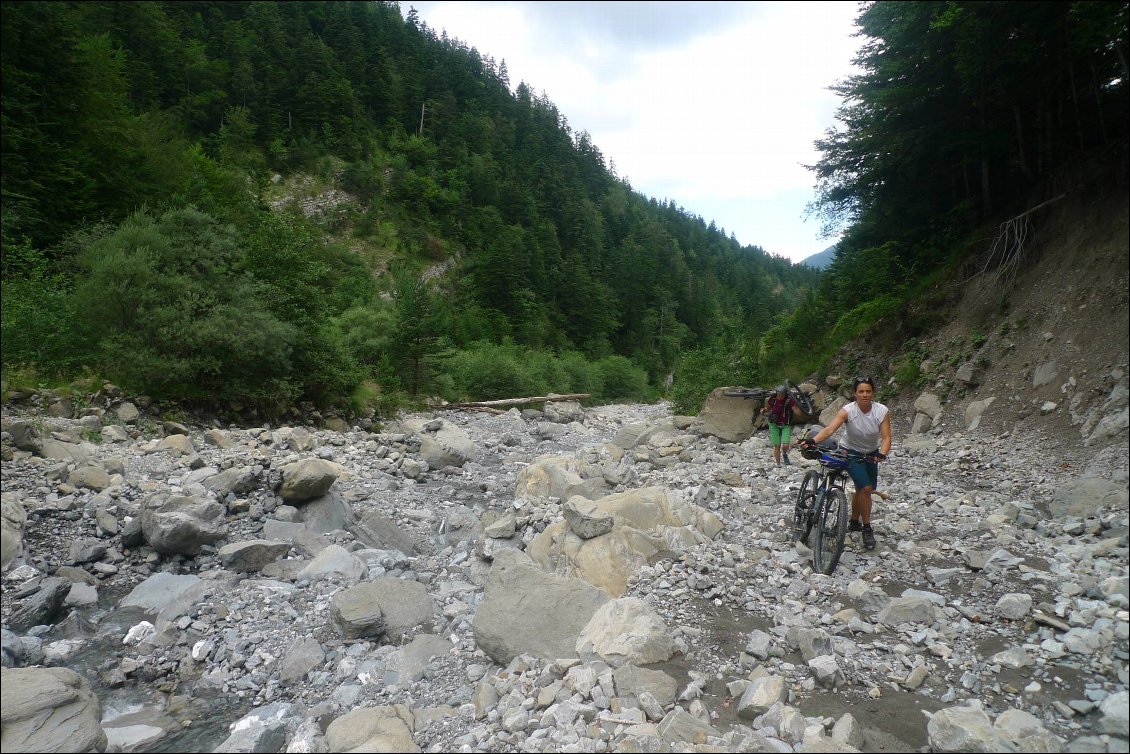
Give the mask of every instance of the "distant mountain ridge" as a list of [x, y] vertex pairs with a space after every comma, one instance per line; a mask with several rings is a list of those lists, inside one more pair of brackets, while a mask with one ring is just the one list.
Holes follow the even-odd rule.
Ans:
[[820, 252], [803, 259], [800, 263], [813, 268], [822, 270], [828, 267], [834, 259], [836, 248], [836, 244], [835, 244]]

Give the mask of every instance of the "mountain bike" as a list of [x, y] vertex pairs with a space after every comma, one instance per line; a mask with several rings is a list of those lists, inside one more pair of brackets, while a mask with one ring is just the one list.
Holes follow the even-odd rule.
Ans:
[[[813, 417], [814, 403], [811, 394], [801, 389], [792, 380], [785, 380], [786, 389], [802, 412], [809, 417]], [[773, 395], [773, 391], [760, 388], [732, 388], [722, 392], [726, 397], [736, 397], [764, 401]]]
[[847, 532], [850, 501], [845, 486], [850, 477], [846, 469], [853, 460], [865, 458], [863, 454], [825, 444], [801, 451], [805, 458], [819, 460], [821, 471], [812, 470], [806, 471], [794, 505], [792, 535], [794, 541], [807, 542], [815, 527], [815, 534], [812, 545], [814, 567], [821, 573], [830, 575], [837, 565], [842, 554]]

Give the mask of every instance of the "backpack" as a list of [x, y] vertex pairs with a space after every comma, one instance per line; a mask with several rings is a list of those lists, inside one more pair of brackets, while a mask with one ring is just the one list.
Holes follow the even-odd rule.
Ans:
[[773, 423], [779, 425], [785, 425], [790, 423], [790, 398], [787, 394], [779, 398], [775, 393], [769, 400], [769, 420]]

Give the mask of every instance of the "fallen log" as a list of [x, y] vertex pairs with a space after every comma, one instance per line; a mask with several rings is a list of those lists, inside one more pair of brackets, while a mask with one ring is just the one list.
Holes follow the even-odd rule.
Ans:
[[540, 396], [494, 400], [490, 401], [472, 402], [450, 403], [431, 407], [437, 409], [484, 409], [502, 406], [514, 406], [529, 403], [536, 403], [566, 400], [579, 400], [591, 397], [590, 393], [573, 394]]

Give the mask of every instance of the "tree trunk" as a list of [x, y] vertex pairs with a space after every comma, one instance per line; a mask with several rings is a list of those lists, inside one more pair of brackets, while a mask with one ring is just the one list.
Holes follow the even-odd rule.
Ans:
[[549, 402], [565, 400], [579, 400], [591, 397], [591, 393], [582, 393], [578, 394], [572, 394], [540, 396], [475, 402], [452, 403], [431, 407], [439, 409], [488, 408], [502, 406], [514, 406], [528, 403]]
[[1028, 164], [1025, 147], [1022, 114], [1019, 105], [1014, 105], [1014, 113], [1016, 128], [1016, 133], [1018, 156], [1019, 163], [1022, 174], [1029, 179], [1032, 175], [1031, 170]]
[[985, 107], [982, 103], [979, 109], [979, 113], [981, 141], [981, 181], [982, 205], [984, 217], [990, 217], [992, 209], [990, 189], [990, 163], [988, 153], [988, 137], [985, 112]]

